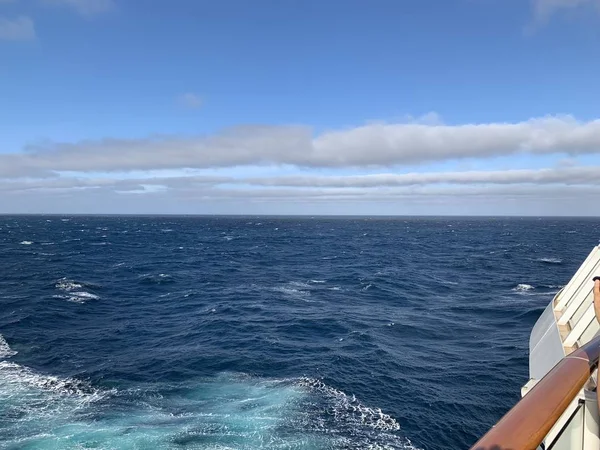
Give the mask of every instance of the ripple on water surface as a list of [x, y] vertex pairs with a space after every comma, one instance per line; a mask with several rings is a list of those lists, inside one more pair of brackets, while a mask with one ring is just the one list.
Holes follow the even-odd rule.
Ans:
[[0, 250], [4, 263], [0, 286], [0, 448], [29, 448], [352, 449], [467, 448], [518, 399], [520, 386], [527, 382], [528, 333], [554, 294], [565, 285], [600, 237], [600, 221], [576, 219], [301, 218], [4, 217], [0, 217]]

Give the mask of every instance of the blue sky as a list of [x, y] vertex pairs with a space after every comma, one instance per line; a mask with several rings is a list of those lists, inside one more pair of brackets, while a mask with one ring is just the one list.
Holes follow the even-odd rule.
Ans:
[[600, 191], [600, 121], [598, 117], [599, 84], [600, 2], [596, 0], [262, 0], [178, 1], [105, 0], [0, 0], [0, 212], [106, 213], [383, 214], [599, 214], [590, 208]]

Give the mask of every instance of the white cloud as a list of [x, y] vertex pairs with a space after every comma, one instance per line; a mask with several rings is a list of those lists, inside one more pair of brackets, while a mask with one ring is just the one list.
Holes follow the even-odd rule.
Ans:
[[396, 164], [436, 161], [456, 158], [485, 157], [522, 153], [550, 153], [563, 152], [571, 154], [600, 152], [600, 120], [581, 123], [570, 117], [545, 117], [518, 123], [504, 123], [472, 124], [452, 126], [443, 125], [399, 124], [376, 125], [326, 133], [315, 138], [313, 159], [316, 165], [330, 166], [341, 165], [353, 166], [372, 165], [382, 166]]
[[141, 191], [145, 193], [161, 192], [168, 189], [176, 193], [196, 193], [211, 190], [212, 194], [227, 192], [234, 186], [240, 191], [246, 190], [251, 197], [258, 192], [276, 192], [297, 193], [316, 191], [338, 196], [353, 195], [357, 192], [375, 194], [380, 193], [418, 192], [413, 189], [431, 188], [437, 185], [443, 190], [483, 187], [498, 186], [505, 186], [513, 192], [529, 190], [533, 187], [548, 186], [559, 186], [562, 190], [574, 186], [600, 187], [600, 167], [595, 167], [571, 167], [551, 169], [488, 171], [439, 172], [395, 174], [391, 173], [337, 176], [311, 175], [276, 176], [272, 177], [242, 177], [203, 175], [179, 176], [158, 176], [134, 178], [125, 178], [117, 176], [87, 178], [75, 175], [41, 179], [17, 179], [0, 181], [0, 192], [42, 191], [49, 192], [60, 190], [81, 189], [106, 189], [116, 192], [130, 192]]
[[559, 154], [575, 155], [600, 153], [600, 120], [581, 122], [569, 116], [537, 118], [517, 123], [494, 123], [453, 125], [410, 123], [390, 123], [372, 124], [341, 130], [331, 130], [315, 136], [308, 126], [240, 126], [217, 134], [192, 138], [174, 137], [162, 137], [142, 139], [110, 139], [28, 147], [26, 152], [18, 154], [0, 154], [0, 177], [22, 176], [32, 173], [51, 175], [55, 171], [89, 172], [274, 165], [288, 165], [311, 168], [384, 167], [469, 158], [482, 158], [518, 154]]
[[569, 168], [492, 171], [437, 172], [423, 173], [351, 175], [347, 176], [316, 176], [312, 175], [254, 178], [239, 180], [252, 185], [287, 187], [355, 187], [364, 188], [444, 184], [469, 185], [478, 185], [497, 184], [501, 185], [518, 184], [534, 184], [538, 185], [553, 184], [578, 185], [600, 185], [600, 167], [569, 167]]
[[115, 8], [115, 3], [111, 0], [43, 0], [45, 4], [60, 6], [70, 7], [78, 13], [83, 16], [89, 17], [108, 12]]
[[0, 17], [0, 40], [24, 41], [33, 40], [36, 38], [34, 23], [32, 19], [26, 16], [21, 16], [14, 19], [9, 19]]
[[[73, 175], [42, 179], [17, 179], [0, 181], [0, 212], [117, 213], [137, 213], [288, 214], [293, 213], [316, 214], [426, 214], [598, 215], [593, 206], [600, 193], [600, 167], [558, 167], [551, 169], [491, 171], [445, 172], [335, 176], [302, 175], [273, 177], [237, 177], [204, 175], [178, 176], [156, 174], [147, 178], [123, 178], [121, 173], [92, 178]], [[133, 203], [131, 195], [136, 195]]]
[[178, 102], [184, 107], [192, 109], [196, 109], [202, 106], [203, 102], [201, 97], [196, 94], [187, 92], [178, 97]]
[[[536, 185], [484, 186], [425, 186], [370, 189], [364, 188], [340, 189], [308, 188], [294, 189], [284, 188], [252, 189], [216, 188], [209, 186], [199, 186], [194, 189], [147, 188], [141, 185], [116, 190], [112, 187], [84, 188], [57, 188], [51, 191], [37, 189], [3, 192], [0, 196], [0, 211], [11, 213], [88, 213], [163, 214], [167, 213], [240, 214], [372, 214], [481, 215], [599, 215], [593, 205], [600, 194], [600, 186], [540, 186]], [[131, 197], [132, 193], [137, 195], [134, 202]]]
[[600, 6], [600, 0], [532, 0], [535, 20], [539, 23], [547, 22], [551, 16], [558, 13], [563, 10], [568, 9], [572, 9], [585, 6]]
[[[563, 156], [600, 152], [600, 120], [582, 122], [570, 117], [543, 117], [517, 123], [446, 125], [439, 120], [410, 120], [406, 123], [372, 123], [359, 127], [328, 131], [314, 136], [310, 128], [301, 126], [253, 126], [239, 127], [212, 135], [193, 138], [163, 137], [130, 140], [118, 139], [30, 147], [17, 154], [0, 154], [0, 212], [22, 211], [21, 204], [28, 204], [29, 212], [104, 212], [307, 213], [468, 214], [478, 213], [533, 214], [595, 214], [587, 205], [600, 191], [600, 166], [581, 166]], [[486, 158], [516, 153], [539, 154], [560, 153], [552, 168], [535, 169], [401, 172], [399, 165], [475, 157], [481, 165]], [[290, 165], [304, 168], [289, 176]], [[337, 170], [350, 168], [355, 174], [342, 174]], [[315, 168], [328, 168], [327, 173], [316, 173]], [[209, 210], [198, 210], [198, 205], [211, 205]], [[137, 194], [135, 205], [127, 194]], [[374, 167], [381, 167], [381, 173], [372, 173]], [[411, 209], [404, 205], [422, 205]]]

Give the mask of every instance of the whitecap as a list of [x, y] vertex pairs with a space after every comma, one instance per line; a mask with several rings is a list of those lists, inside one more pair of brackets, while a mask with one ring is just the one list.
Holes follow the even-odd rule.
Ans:
[[51, 297], [58, 299], [62, 299], [70, 302], [84, 304], [87, 300], [94, 299], [99, 299], [99, 296], [86, 292], [72, 292], [67, 295], [54, 295]]
[[84, 291], [80, 292], [72, 292], [72, 297], [70, 298], [75, 298], [81, 301], [81, 300], [94, 299], [99, 299], [100, 297], [94, 294], [87, 292]]
[[[57, 394], [61, 396], [78, 397], [86, 403], [100, 399], [106, 394], [114, 391], [102, 392], [93, 388], [83, 381], [67, 378], [62, 378], [54, 376], [37, 373], [28, 368], [12, 362], [4, 361], [0, 361], [0, 399], [5, 392], [9, 395], [19, 391], [34, 389], [41, 390], [40, 394], [45, 393]], [[17, 398], [14, 394], [11, 398]], [[25, 396], [24, 400], [28, 400]]]
[[528, 284], [522, 283], [523, 284], [519, 284], [514, 288], [512, 289], [515, 291], [524, 292], [529, 291], [535, 289], [533, 286]]
[[139, 277], [140, 282], [144, 283], [155, 284], [159, 284], [170, 283], [175, 281], [171, 275], [165, 273], [161, 273], [157, 274], [146, 273]]
[[322, 284], [327, 282], [324, 280], [310, 280], [310, 283], [317, 284]]
[[550, 257], [545, 257], [543, 258], [538, 258], [537, 261], [549, 264], [561, 264], [563, 259]]
[[6, 358], [14, 355], [18, 353], [10, 348], [10, 347], [2, 335], [0, 335], [0, 358]]
[[61, 278], [55, 285], [56, 288], [67, 292], [82, 288], [83, 286], [82, 284], [66, 278]]
[[286, 286], [278, 286], [272, 289], [274, 290], [274, 291], [285, 294], [289, 296], [295, 297], [296, 296], [309, 296], [310, 292]]
[[354, 395], [350, 396], [342, 391], [329, 386], [320, 380], [309, 378], [301, 378], [296, 381], [296, 385], [322, 397], [329, 405], [331, 412], [339, 424], [348, 427], [365, 427], [380, 431], [398, 431], [400, 427], [399, 423], [392, 417], [384, 412], [379, 408], [373, 408], [362, 404]]
[[311, 294], [310, 289], [311, 287], [308, 283], [295, 281], [291, 281], [283, 285], [277, 286], [270, 289], [283, 294], [287, 297], [293, 298], [300, 299], [307, 302], [312, 302], [308, 298]]
[[84, 303], [88, 300], [96, 300], [100, 298], [98, 295], [82, 290], [85, 287], [84, 284], [76, 281], [65, 278], [61, 278], [55, 285], [56, 288], [66, 293], [67, 294], [61, 295], [54, 295], [53, 298], [57, 298], [64, 299], [71, 302], [78, 303]]
[[34, 243], [31, 241], [23, 240], [25, 241], [21, 241], [20, 244], [23, 245], [31, 245]]

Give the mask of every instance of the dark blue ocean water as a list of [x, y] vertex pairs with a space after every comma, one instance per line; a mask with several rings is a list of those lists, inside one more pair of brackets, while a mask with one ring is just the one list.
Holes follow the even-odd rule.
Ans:
[[519, 398], [519, 389], [527, 380], [528, 339], [532, 325], [557, 290], [568, 281], [600, 237], [600, 220], [584, 219], [397, 218], [55, 217], [5, 217], [0, 217], [0, 385], [0, 448], [203, 449], [450, 449], [468, 447]]

